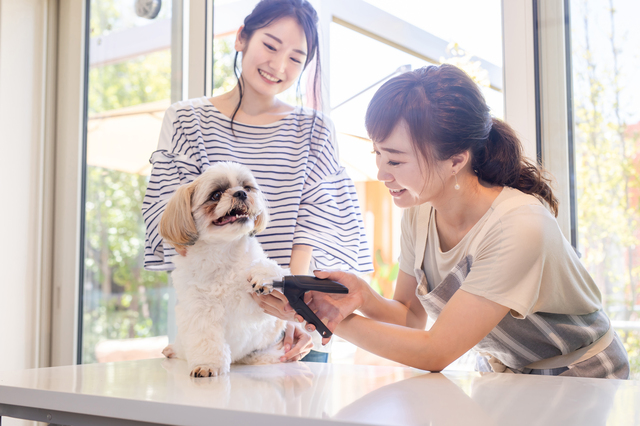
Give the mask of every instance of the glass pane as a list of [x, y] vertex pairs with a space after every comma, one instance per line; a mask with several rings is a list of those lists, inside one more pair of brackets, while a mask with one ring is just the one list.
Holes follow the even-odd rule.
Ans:
[[640, 13], [640, 3], [635, 0], [616, 0], [609, 2], [594, 0], [572, 0], [570, 4], [571, 20], [571, 45], [574, 103], [574, 136], [576, 164], [578, 249], [585, 265], [601, 290], [604, 306], [630, 355], [633, 378], [640, 378], [640, 204], [640, 99], [637, 95], [640, 91], [640, 83], [636, 76], [640, 63], [640, 30], [635, 19]]
[[129, 0], [91, 0], [87, 145], [82, 331], [82, 362], [100, 362], [157, 357], [167, 342], [168, 323], [167, 318], [169, 294], [166, 273], [148, 272], [143, 267], [145, 241], [141, 207], [150, 171], [149, 156], [155, 150], [164, 112], [170, 104], [171, 90], [171, 37], [172, 1], [159, 2], [161, 10], [139, 10], [140, 17], [136, 12], [136, 2]]

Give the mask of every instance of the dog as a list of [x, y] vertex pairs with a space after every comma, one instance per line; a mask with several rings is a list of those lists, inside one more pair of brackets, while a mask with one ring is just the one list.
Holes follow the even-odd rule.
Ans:
[[162, 352], [166, 357], [186, 359], [192, 377], [210, 377], [229, 373], [231, 363], [252, 364], [276, 364], [284, 353], [283, 338], [286, 322], [265, 313], [251, 297], [250, 292], [266, 293], [274, 280], [282, 279], [289, 272], [267, 257], [254, 235], [265, 229], [268, 222], [268, 212], [265, 199], [248, 167], [232, 162], [216, 162], [192, 182], [181, 186], [170, 199], [160, 221], [159, 232], [165, 241], [178, 248], [187, 247], [187, 256], [175, 255], [172, 260], [176, 268], [171, 275], [178, 300], [175, 310], [177, 329], [176, 341]]

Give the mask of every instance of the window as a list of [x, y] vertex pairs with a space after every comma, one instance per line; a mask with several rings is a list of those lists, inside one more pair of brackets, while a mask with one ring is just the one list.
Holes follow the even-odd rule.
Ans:
[[86, 161], [84, 204], [84, 248], [81, 313], [81, 362], [102, 362], [160, 356], [160, 352], [167, 343], [169, 290], [167, 274], [144, 271], [145, 230], [141, 215], [141, 205], [150, 171], [149, 156], [155, 150], [164, 112], [171, 103], [172, 85], [172, 1], [157, 2], [159, 10], [136, 11], [135, 2], [122, 0], [91, 0], [90, 5], [90, 19]]
[[571, 0], [569, 4], [571, 36], [570, 48], [573, 90], [573, 137], [575, 157], [575, 176], [577, 248], [585, 265], [601, 291], [604, 307], [629, 353], [632, 366], [632, 376], [638, 379], [640, 372], [640, 100], [636, 95], [640, 89], [635, 70], [640, 69], [640, 31], [634, 19], [640, 12], [640, 4], [633, 0], [611, 0], [606, 2], [591, 0]]
[[640, 184], [640, 147], [639, 143], [640, 102], [634, 95], [639, 90], [634, 72], [640, 65], [637, 46], [640, 41], [640, 31], [630, 17], [640, 11], [640, 5], [631, 0], [613, 0], [605, 2], [592, 0], [566, 0], [562, 2], [534, 2], [538, 15], [539, 65], [541, 158], [544, 166], [555, 177], [556, 193], [560, 201], [559, 223], [565, 235], [575, 248], [602, 295], [603, 307], [629, 353], [632, 379], [640, 375], [640, 307], [638, 295], [640, 288], [640, 259], [637, 248], [640, 241], [638, 229], [639, 210], [638, 199]]

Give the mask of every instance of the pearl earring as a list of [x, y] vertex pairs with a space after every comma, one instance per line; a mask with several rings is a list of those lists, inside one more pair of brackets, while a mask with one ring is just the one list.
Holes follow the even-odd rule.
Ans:
[[457, 181], [457, 176], [454, 171], [454, 173], [453, 173], [455, 180], [455, 184], [454, 188], [455, 190], [459, 190], [460, 188], [460, 186]]

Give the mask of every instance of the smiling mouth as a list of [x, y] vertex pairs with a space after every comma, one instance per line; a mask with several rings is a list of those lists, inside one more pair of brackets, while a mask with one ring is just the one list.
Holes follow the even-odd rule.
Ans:
[[392, 196], [398, 196], [402, 194], [407, 189], [389, 189], [390, 192]]
[[218, 226], [222, 226], [231, 223], [233, 223], [239, 220], [243, 222], [249, 218], [246, 208], [242, 207], [243, 208], [232, 209], [227, 215], [223, 216], [212, 222], [213, 225]]
[[283, 80], [278, 79], [267, 73], [259, 69], [258, 71], [261, 76], [269, 81], [274, 83], [278, 83], [282, 81]]

